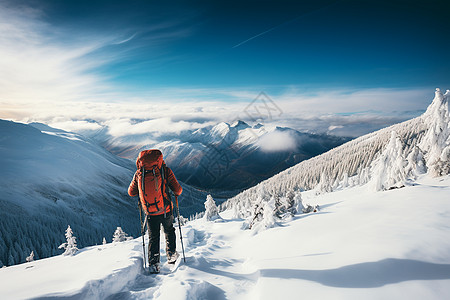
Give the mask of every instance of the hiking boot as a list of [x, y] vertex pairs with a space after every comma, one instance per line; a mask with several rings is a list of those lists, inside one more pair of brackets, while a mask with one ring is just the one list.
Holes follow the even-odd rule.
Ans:
[[178, 252], [176, 251], [174, 252], [168, 252], [167, 255], [167, 262], [170, 264], [174, 264], [177, 260], [179, 256]]
[[152, 264], [149, 266], [149, 270], [150, 274], [156, 274], [160, 273], [160, 268], [159, 263], [154, 263], [156, 264]]

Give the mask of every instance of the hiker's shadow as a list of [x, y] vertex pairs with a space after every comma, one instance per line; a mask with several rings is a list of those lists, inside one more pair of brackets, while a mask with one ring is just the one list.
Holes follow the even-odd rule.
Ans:
[[375, 262], [368, 262], [350, 265], [334, 269], [322, 270], [281, 269], [264, 269], [258, 270], [252, 273], [242, 274], [216, 269], [216, 262], [210, 262], [202, 258], [188, 267], [196, 269], [204, 272], [237, 280], [243, 280], [256, 281], [261, 277], [268, 277], [286, 279], [296, 279], [312, 281], [319, 283], [326, 286], [344, 288], [374, 288], [381, 287], [385, 285], [414, 280], [445, 280], [450, 279], [450, 264], [438, 264], [406, 259], [396, 259], [390, 258]]
[[345, 288], [373, 288], [380, 287], [385, 285], [414, 280], [443, 280], [450, 279], [450, 264], [438, 264], [406, 259], [395, 259], [391, 258], [375, 262], [369, 262], [350, 265], [334, 269], [322, 270], [277, 269], [264, 269], [260, 270], [260, 277], [268, 277], [288, 279], [297, 279], [313, 281], [326, 286]]
[[236, 261], [222, 263], [217, 260], [207, 260], [202, 257], [198, 257], [200, 258], [195, 258], [195, 261], [186, 264], [191, 268], [196, 269], [203, 272], [208, 273], [219, 276], [226, 277], [236, 280], [248, 280], [255, 281], [254, 275], [258, 272], [247, 274], [243, 274], [225, 271], [215, 267], [229, 267], [243, 262]]

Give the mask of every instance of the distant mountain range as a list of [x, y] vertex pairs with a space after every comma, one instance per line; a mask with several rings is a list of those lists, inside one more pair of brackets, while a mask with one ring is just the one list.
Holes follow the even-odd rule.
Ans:
[[216, 125], [194, 130], [189, 130], [176, 134], [165, 135], [145, 134], [121, 137], [114, 137], [109, 134], [106, 127], [88, 136], [106, 149], [119, 156], [133, 160], [141, 150], [149, 148], [157, 148], [163, 151], [166, 162], [174, 171], [178, 179], [188, 184], [207, 191], [239, 191], [252, 186], [302, 161], [323, 153], [350, 140], [350, 138], [319, 134], [304, 133], [288, 128], [259, 125], [250, 126], [242, 121], [237, 121], [232, 124], [222, 122]]

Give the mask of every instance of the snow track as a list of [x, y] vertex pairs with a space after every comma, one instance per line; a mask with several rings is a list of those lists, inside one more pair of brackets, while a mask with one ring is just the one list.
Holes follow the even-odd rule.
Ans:
[[[144, 275], [142, 270], [136, 277], [134, 283], [121, 292], [112, 295], [107, 299], [224, 299], [229, 298], [226, 291], [234, 290], [239, 293], [254, 285], [256, 278], [253, 273], [247, 274], [241, 265], [245, 262], [244, 258], [229, 257], [235, 237], [236, 231], [240, 231], [242, 221], [222, 221], [218, 223], [211, 223], [200, 220], [194, 225], [187, 225], [182, 228], [186, 250], [186, 263], [181, 260], [180, 264], [175, 272], [171, 272], [166, 262], [166, 258], [162, 254], [161, 259], [162, 266], [161, 274], [153, 275]], [[177, 244], [178, 249], [181, 250], [181, 244]], [[160, 248], [164, 249], [163, 241]], [[233, 297], [238, 295], [230, 295]]]

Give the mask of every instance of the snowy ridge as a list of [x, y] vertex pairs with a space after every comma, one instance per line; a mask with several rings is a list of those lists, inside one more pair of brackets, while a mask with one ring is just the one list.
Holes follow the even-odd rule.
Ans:
[[408, 121], [388, 127], [348, 142], [323, 154], [302, 162], [245, 191], [222, 204], [221, 210], [233, 208], [237, 216], [247, 217], [253, 213], [255, 203], [259, 202], [258, 198], [265, 197], [267, 201], [273, 196], [278, 197], [284, 196], [290, 191], [299, 191], [315, 189], [317, 193], [328, 192], [342, 188], [360, 185], [371, 182], [375, 190], [380, 190], [398, 187], [404, 184], [407, 178], [413, 178], [421, 173], [428, 172], [434, 176], [450, 174], [450, 139], [448, 99], [450, 95], [448, 90], [444, 95], [438, 88], [432, 103], [423, 115]]

